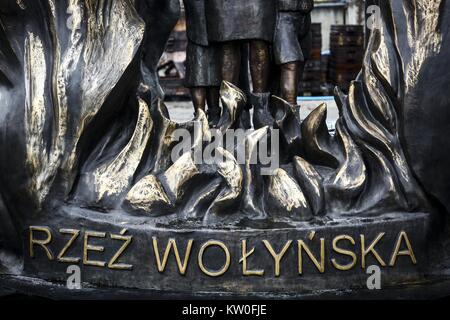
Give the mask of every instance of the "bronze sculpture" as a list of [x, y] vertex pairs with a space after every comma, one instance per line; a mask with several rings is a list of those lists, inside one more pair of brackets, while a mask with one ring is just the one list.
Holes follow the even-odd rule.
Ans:
[[277, 23], [275, 31], [273, 49], [275, 62], [280, 68], [280, 97], [287, 101], [293, 105], [297, 105], [298, 85], [301, 71], [303, 67], [311, 46], [307, 41], [311, 42], [310, 31], [311, 20], [310, 13], [315, 3], [311, 0], [279, 0], [278, 5]]
[[221, 77], [219, 69], [219, 59], [217, 47], [209, 43], [206, 23], [205, 2], [196, 0], [184, 0], [186, 19], [188, 40], [186, 66], [186, 76], [185, 83], [186, 87], [190, 88], [195, 110], [200, 109], [205, 110], [206, 100], [208, 105], [208, 118], [212, 126], [217, 125], [220, 116], [219, 93], [219, 89], [221, 81]]
[[[241, 71], [243, 50], [248, 50], [248, 57], [252, 88], [249, 94], [249, 102], [239, 116], [249, 117], [248, 107], [259, 111], [254, 113], [253, 120], [257, 127], [262, 122], [257, 115], [268, 108], [270, 65], [270, 54], [269, 47], [273, 40], [276, 18], [276, 0], [252, 0], [243, 2], [238, 0], [211, 0], [206, 2], [208, 29], [208, 36], [211, 42], [216, 42], [220, 47], [221, 71], [222, 79], [238, 86], [243, 72], [247, 72], [246, 67]], [[246, 43], [248, 47], [243, 46], [242, 42]]]
[[[175, 161], [169, 156], [176, 143], [175, 129], [183, 128], [191, 132], [199, 126], [207, 139], [211, 137], [204, 112], [200, 108], [194, 121], [178, 124], [170, 120], [165, 106], [146, 77], [144, 64], [146, 23], [128, 0], [87, 0], [74, 6], [74, 28], [62, 28], [66, 10], [64, 2], [25, 0], [19, 2], [8, 0], [0, 9], [0, 129], [0, 201], [1, 287], [20, 291], [36, 284], [35, 277], [47, 280], [38, 294], [51, 295], [58, 282], [65, 281], [67, 264], [83, 265], [83, 281], [102, 287], [138, 288], [163, 296], [166, 290], [177, 290], [183, 294], [214, 295], [298, 296], [330, 290], [348, 289], [349, 283], [357, 290], [366, 286], [360, 281], [370, 263], [382, 266], [388, 284], [417, 281], [425, 286], [430, 267], [442, 262], [442, 250], [428, 237], [431, 233], [448, 239], [448, 235], [431, 224], [432, 218], [448, 224], [447, 198], [448, 164], [436, 161], [447, 157], [448, 141], [441, 137], [447, 130], [447, 76], [435, 77], [448, 68], [450, 4], [445, 1], [437, 1], [425, 11], [424, 0], [414, 7], [410, 1], [386, 1], [380, 4], [382, 15], [380, 27], [372, 32], [361, 73], [351, 86], [348, 97], [337, 88], [335, 96], [340, 112], [335, 135], [330, 135], [326, 126], [326, 105], [321, 105], [302, 122], [293, 114], [290, 103], [275, 97], [270, 98], [277, 112], [264, 120], [267, 124], [245, 137], [245, 148], [252, 155], [258, 143], [272, 128], [280, 129], [284, 160], [271, 176], [261, 176], [261, 163], [252, 163], [249, 155], [241, 165], [233, 153], [221, 148], [215, 148], [225, 159], [220, 163], [195, 163], [194, 152], [206, 148], [204, 139], [193, 140], [192, 148]], [[247, 98], [241, 90], [229, 82], [222, 82], [221, 98], [224, 109], [218, 127], [223, 131], [234, 126]], [[187, 258], [191, 248], [198, 256], [189, 264], [170, 262], [164, 268], [158, 254], [162, 243], [181, 246]], [[303, 254], [305, 269], [297, 270], [295, 257], [307, 246], [315, 258], [313, 263]], [[341, 240], [351, 247], [356, 260], [336, 254]], [[277, 264], [270, 254], [284, 249], [291, 264]], [[255, 281], [250, 272], [264, 270], [263, 281]], [[93, 253], [92, 239], [102, 242], [102, 249]], [[220, 253], [202, 254], [211, 246], [219, 247]], [[375, 244], [380, 256], [364, 252]], [[411, 126], [419, 126], [424, 129], [417, 135]], [[437, 249], [437, 253], [427, 256], [429, 247]]]
[[276, 4], [274, 0], [258, 0], [242, 1], [234, 0], [230, 1], [224, 0], [207, 0], [206, 5], [208, 33], [209, 40], [220, 44], [222, 75], [222, 80], [238, 85], [241, 61], [241, 41], [248, 41], [250, 49], [250, 71], [252, 75], [253, 92], [258, 93], [266, 92], [268, 88], [268, 81], [270, 65], [269, 50], [269, 45], [273, 39], [275, 20]]
[[[220, 53], [221, 79], [237, 85], [241, 84], [242, 73], [247, 73], [246, 64], [242, 65], [243, 50], [248, 48], [248, 52], [252, 89], [250, 96], [250, 106], [254, 106], [257, 113], [254, 117], [254, 122], [258, 128], [267, 121], [262, 119], [269, 117], [269, 98], [270, 94], [269, 81], [272, 60], [279, 66], [280, 77], [272, 87], [277, 89], [281, 98], [296, 106], [300, 74], [311, 45], [310, 28], [310, 13], [313, 8], [313, 0], [290, 0], [268, 1], [254, 0], [249, 2], [212, 0], [205, 3], [207, 26], [202, 34], [207, 35], [211, 43], [216, 43]], [[192, 64], [188, 57], [188, 65]], [[247, 48], [243, 43], [249, 43]]]

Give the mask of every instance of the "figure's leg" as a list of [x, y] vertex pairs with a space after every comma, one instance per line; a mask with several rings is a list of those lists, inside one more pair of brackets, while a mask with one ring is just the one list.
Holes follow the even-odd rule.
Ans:
[[240, 68], [241, 60], [241, 54], [240, 43], [236, 42], [227, 42], [222, 45], [221, 50], [221, 72], [222, 80], [228, 81], [235, 85], [238, 85], [239, 79]]
[[[247, 97], [251, 94], [251, 86], [250, 84], [251, 78], [249, 74], [249, 43], [244, 41], [241, 45], [241, 61], [239, 85], [238, 87], [244, 92]], [[239, 123], [238, 128], [246, 130], [252, 128], [251, 118], [250, 114], [250, 110], [252, 107], [250, 99], [248, 99], [243, 109], [241, 114]]]
[[191, 87], [190, 90], [191, 95], [194, 106], [195, 112], [199, 109], [205, 110], [206, 100], [206, 88], [204, 87]]
[[250, 55], [250, 70], [253, 87], [253, 91], [249, 96], [249, 100], [253, 108], [253, 124], [255, 128], [259, 128], [263, 126], [272, 124], [274, 119], [270, 116], [269, 107], [270, 92], [268, 94], [268, 84], [270, 68], [270, 63], [269, 48], [266, 42], [259, 40], [250, 41], [249, 47]]
[[285, 63], [280, 66], [281, 71], [280, 88], [280, 92], [281, 98], [293, 105], [296, 105], [297, 101], [298, 89], [300, 62], [293, 62], [289, 63]]
[[220, 88], [218, 87], [208, 87], [206, 91], [206, 97], [208, 108], [208, 118], [210, 126], [216, 126], [220, 120], [221, 112], [219, 100], [220, 98]]
[[268, 89], [268, 83], [270, 68], [270, 62], [269, 49], [268, 45], [265, 41], [259, 40], [255, 40], [250, 42], [250, 69], [252, 78], [253, 88], [253, 93], [265, 93]]

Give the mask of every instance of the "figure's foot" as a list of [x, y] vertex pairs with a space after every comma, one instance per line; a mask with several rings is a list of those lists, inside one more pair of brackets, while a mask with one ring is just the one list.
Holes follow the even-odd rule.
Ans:
[[216, 128], [219, 122], [221, 116], [221, 112], [220, 107], [215, 107], [217, 108], [208, 108], [207, 114], [209, 126], [212, 128]]
[[285, 100], [282, 99], [276, 96], [272, 96], [271, 101], [272, 114], [273, 114], [275, 123], [277, 128], [279, 128], [284, 138], [283, 141], [286, 143], [285, 148], [289, 154], [289, 157], [296, 155], [300, 155], [303, 148], [302, 147], [301, 122], [299, 108], [300, 110], [300, 106], [291, 104]]
[[251, 129], [252, 127], [250, 111], [249, 109], [244, 109], [242, 112], [240, 117], [239, 128], [246, 130]]
[[269, 110], [269, 105], [270, 93], [251, 93], [250, 96], [250, 102], [253, 108], [253, 124], [255, 129], [261, 128], [265, 126], [269, 126], [272, 127], [274, 123], [274, 119]]

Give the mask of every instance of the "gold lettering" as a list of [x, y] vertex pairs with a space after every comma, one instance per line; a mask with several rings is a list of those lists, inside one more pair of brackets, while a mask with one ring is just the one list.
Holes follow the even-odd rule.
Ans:
[[246, 240], [242, 240], [242, 257], [240, 261], [243, 265], [243, 275], [248, 276], [263, 276], [264, 274], [264, 270], [248, 270], [247, 267], [247, 258], [254, 253], [255, 248], [251, 249], [248, 253], [247, 250], [247, 242]]
[[[310, 249], [303, 240], [298, 240], [298, 268], [299, 274], [303, 274], [303, 254], [302, 256], [303, 248], [305, 252], [306, 252], [310, 259], [319, 271], [320, 273], [324, 273], [325, 269], [325, 239], [321, 237], [320, 242], [320, 263], [315, 257]], [[312, 240], [312, 238], [309, 239]]]
[[[395, 266], [397, 259], [398, 256], [409, 256], [411, 259], [413, 264], [417, 264], [417, 261], [412, 248], [411, 244], [405, 231], [401, 231], [398, 238], [396, 245], [389, 264], [391, 267]], [[404, 250], [400, 251], [401, 244], [403, 239], [404, 239], [407, 249], [408, 250]]]
[[[50, 230], [48, 227], [30, 226], [29, 231], [29, 249], [30, 257], [33, 258], [35, 257], [34, 250], [34, 245], [38, 245], [44, 249], [49, 260], [53, 260], [54, 258], [53, 254], [47, 246], [52, 240], [52, 235]], [[47, 236], [47, 238], [42, 240], [35, 239], [34, 236], [34, 231], [44, 232]]]
[[59, 232], [63, 234], [71, 234], [72, 236], [70, 239], [58, 255], [57, 257], [57, 261], [67, 263], [78, 263], [80, 260], [80, 258], [70, 257], [63, 257], [64, 255], [71, 246], [75, 240], [76, 240], [80, 233], [80, 230], [70, 229], [60, 229]]
[[[230, 254], [228, 249], [225, 245], [225, 244], [219, 241], [211, 240], [210, 240], [205, 243], [202, 246], [199, 252], [198, 259], [198, 264], [202, 272], [209, 276], [213, 277], [217, 277], [223, 275], [228, 269], [230, 265]], [[207, 270], [204, 266], [203, 259], [203, 255], [206, 249], [211, 246], [217, 246], [221, 248], [225, 253], [226, 257], [226, 259], [225, 263], [222, 268], [217, 271], [211, 271]]]
[[281, 260], [287, 251], [290, 246], [292, 242], [292, 240], [287, 241], [280, 253], [276, 253], [271, 245], [267, 240], [263, 240], [263, 242], [267, 249], [270, 253], [274, 259], [275, 263], [275, 276], [278, 277], [280, 276], [280, 264]]
[[175, 239], [169, 239], [168, 243], [165, 250], [162, 262], [160, 256], [158, 246], [158, 241], [156, 237], [153, 237], [153, 246], [158, 270], [160, 273], [164, 272], [168, 259], [171, 248], [173, 247], [173, 249], [177, 264], [179, 271], [180, 275], [185, 275], [193, 243], [194, 240], [189, 240], [188, 243], [183, 263], [182, 264], [181, 260]]
[[385, 234], [384, 231], [382, 234], [381, 232], [366, 250], [365, 245], [365, 239], [364, 235], [360, 235], [361, 241], [361, 251], [362, 257], [361, 261], [363, 270], [365, 267], [366, 269], [366, 256], [371, 252], [376, 259], [380, 264], [382, 267], [386, 266], [385, 262], [382, 259], [378, 253], [374, 248], [378, 242], [382, 239]]
[[103, 252], [105, 247], [101, 246], [95, 246], [88, 243], [89, 239], [89, 237], [104, 238], [106, 237], [106, 233], [102, 232], [100, 232], [86, 231], [84, 235], [84, 239], [83, 258], [83, 264], [93, 266], [104, 267], [106, 263], [102, 261], [89, 260], [88, 255], [88, 251], [92, 251]]
[[352, 245], [355, 245], [355, 241], [351, 236], [345, 235], [341, 235], [334, 238], [332, 244], [333, 250], [338, 253], [344, 255], [352, 257], [352, 262], [346, 265], [340, 265], [334, 258], [331, 260], [334, 267], [339, 270], [344, 271], [346, 271], [351, 269], [356, 266], [357, 261], [357, 257], [355, 253], [351, 251], [340, 248], [337, 245], [339, 241], [345, 240], [349, 241]]
[[130, 270], [134, 267], [133, 266], [129, 264], [120, 263], [116, 263], [120, 257], [132, 241], [133, 236], [124, 236], [127, 230], [123, 229], [120, 233], [119, 235], [113, 234], [110, 235], [113, 240], [117, 240], [124, 241], [123, 245], [121, 247], [115, 254], [111, 259], [108, 264], [108, 268], [112, 269], [125, 270]]

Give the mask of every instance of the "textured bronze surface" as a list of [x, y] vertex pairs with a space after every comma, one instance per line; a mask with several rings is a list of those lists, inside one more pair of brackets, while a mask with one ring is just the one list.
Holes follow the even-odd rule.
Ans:
[[[21, 202], [28, 210], [16, 208], [11, 216], [15, 219], [57, 201], [70, 201], [103, 210], [119, 209], [129, 193], [128, 200], [147, 194], [152, 201], [167, 202], [171, 208], [166, 214], [176, 213], [182, 216], [191, 197], [200, 197], [205, 202], [194, 215], [207, 220], [213, 204], [226, 186], [214, 182], [224, 178], [217, 169], [206, 164], [191, 166], [186, 161], [173, 163], [170, 156], [176, 141], [173, 135], [176, 129], [183, 128], [193, 133], [195, 123], [200, 123], [203, 133], [208, 136], [207, 120], [200, 107], [195, 120], [180, 125], [170, 120], [163, 102], [143, 88], [147, 85], [138, 66], [147, 57], [137, 55], [140, 47], [149, 45], [144, 39], [144, 22], [127, 0], [111, 2], [101, 19], [94, 19], [92, 11], [98, 3], [94, 1], [74, 7], [74, 21], [80, 25], [72, 31], [63, 28], [43, 29], [37, 22], [41, 16], [56, 22], [58, 18], [51, 9], [59, 5], [49, 1], [49, 7], [35, 7], [32, 2], [24, 9], [11, 3], [11, 9], [20, 13], [26, 28], [22, 33], [9, 31], [17, 23], [2, 13], [3, 50], [2, 71], [8, 82], [3, 81], [1, 93], [5, 108], [2, 114], [3, 138], [10, 141], [1, 146], [10, 159], [2, 159], [3, 184], [5, 205]], [[409, 167], [401, 142], [403, 135], [402, 109], [398, 106], [394, 80], [401, 81], [392, 64], [394, 47], [380, 41], [381, 32], [388, 32], [384, 28], [372, 34], [363, 71], [352, 85], [348, 97], [337, 91], [336, 98], [341, 110], [341, 116], [336, 125], [336, 135], [329, 135], [326, 124], [326, 105], [319, 106], [301, 123], [296, 108], [282, 99], [258, 93], [250, 97], [251, 104], [259, 106], [255, 111], [255, 126], [262, 129], [247, 137], [249, 148], [273, 128], [281, 131], [281, 166], [271, 178], [259, 177], [259, 165], [246, 163], [243, 167], [245, 188], [232, 188], [238, 195], [229, 200], [234, 208], [243, 208], [252, 216], [290, 215], [293, 208], [307, 208], [295, 218], [308, 217], [313, 212], [325, 214], [365, 214], [399, 210], [413, 211], [426, 209], [427, 202]], [[225, 133], [227, 129], [236, 128], [246, 100], [245, 94], [232, 84], [224, 82], [220, 94], [224, 110], [218, 123], [218, 129]], [[250, 46], [250, 56], [262, 61], [268, 59], [264, 42], [254, 42], [255, 47]], [[413, 81], [421, 76], [417, 66], [405, 73], [405, 89], [413, 90]], [[426, 58], [425, 52], [418, 50], [410, 52], [418, 62]], [[153, 195], [134, 186], [141, 181], [157, 194]], [[232, 54], [238, 53], [241, 47], [231, 43], [224, 46], [232, 49]], [[437, 36], [433, 43], [434, 52], [439, 50], [441, 42]], [[260, 63], [255, 73], [265, 77], [264, 68]], [[283, 194], [289, 187], [293, 190], [288, 201]], [[173, 172], [178, 170], [195, 173], [179, 176]], [[190, 197], [181, 191], [185, 186], [189, 187]], [[27, 16], [35, 9], [42, 15]], [[193, 141], [194, 145], [204, 145], [205, 141]], [[277, 202], [277, 209], [266, 209]], [[255, 191], [249, 194], [253, 184], [257, 184]], [[421, 159], [409, 159], [414, 164]], [[241, 60], [233, 56], [231, 62]], [[140, 212], [146, 205], [138, 205]], [[317, 208], [312, 210], [310, 202]]]
[[[20, 261], [23, 256], [22, 233], [31, 223], [48, 221], [55, 224], [65, 221], [64, 213], [82, 228], [86, 216], [109, 230], [127, 223], [122, 217], [137, 218], [140, 224], [170, 222], [177, 226], [194, 224], [203, 228], [243, 229], [247, 226], [266, 225], [273, 229], [285, 223], [312, 226], [319, 221], [362, 219], [369, 216], [375, 220], [386, 213], [401, 212], [400, 216], [430, 211], [442, 218], [448, 205], [448, 116], [448, 71], [450, 4], [444, 1], [383, 1], [381, 26], [371, 34], [362, 70], [346, 96], [337, 88], [334, 96], [340, 110], [335, 134], [330, 134], [326, 126], [327, 106], [321, 104], [307, 118], [300, 121], [297, 108], [287, 101], [263, 92], [247, 95], [236, 86], [235, 75], [221, 84], [220, 97], [223, 109], [217, 128], [222, 133], [240, 126], [240, 118], [248, 100], [255, 106], [255, 130], [245, 135], [244, 146], [247, 152], [243, 164], [237, 160], [235, 150], [215, 149], [225, 160], [214, 164], [195, 162], [195, 150], [205, 151], [213, 138], [205, 113], [199, 108], [194, 119], [186, 123], [177, 123], [171, 120], [155, 80], [156, 59], [151, 60], [149, 54], [163, 48], [167, 37], [163, 37], [177, 15], [178, 2], [154, 2], [167, 5], [168, 13], [157, 23], [160, 12], [146, 15], [129, 0], [99, 0], [71, 1], [71, 25], [67, 27], [67, 7], [64, 1], [6, 0], [0, 11], [0, 204], [2, 250], [15, 253], [19, 258], [6, 267], [20, 272]], [[259, 142], [267, 137], [273, 144], [276, 136], [274, 129], [280, 132], [280, 165], [270, 176], [262, 175], [263, 164], [251, 162]], [[191, 135], [199, 127], [202, 134], [191, 141], [191, 148], [175, 161], [170, 155], [178, 141], [175, 133], [177, 129], [186, 129]], [[163, 28], [155, 39], [148, 27], [158, 24]], [[104, 274], [92, 277], [103, 284]], [[259, 53], [266, 58], [265, 49]]]

